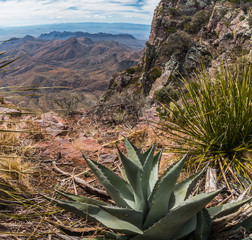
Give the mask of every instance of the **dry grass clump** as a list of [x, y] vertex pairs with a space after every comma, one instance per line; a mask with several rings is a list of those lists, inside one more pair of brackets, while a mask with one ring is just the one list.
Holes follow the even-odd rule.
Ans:
[[23, 191], [28, 192], [26, 191], [31, 192], [33, 189], [31, 183], [31, 177], [34, 172], [35, 172], [34, 167], [32, 163], [28, 161], [25, 161], [19, 157], [18, 157], [12, 156], [14, 157], [4, 158], [0, 159], [0, 185], [5, 186], [7, 186], [7, 188], [11, 188], [16, 191], [21, 192]]

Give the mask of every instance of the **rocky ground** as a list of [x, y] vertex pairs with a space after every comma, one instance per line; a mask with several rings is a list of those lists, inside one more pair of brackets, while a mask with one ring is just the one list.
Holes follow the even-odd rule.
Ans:
[[[62, 116], [54, 112], [50, 112], [39, 115], [21, 115], [19, 110], [2, 106], [1, 111], [1, 130], [11, 129], [11, 123], [22, 123], [22, 130], [27, 130], [19, 134], [19, 149], [29, 145], [30, 147], [23, 156], [23, 163], [30, 162], [34, 171], [29, 174], [30, 189], [25, 191], [15, 190], [5, 198], [0, 197], [0, 233], [1, 239], [57, 239], [78, 240], [85, 236], [91, 236], [102, 235], [106, 229], [98, 225], [94, 225], [56, 207], [41, 195], [52, 197], [57, 195], [54, 190], [58, 189], [72, 193], [90, 196], [106, 201], [110, 201], [107, 195], [103, 190], [100, 184], [89, 170], [83, 158], [82, 154], [107, 166], [120, 174], [121, 164], [118, 158], [116, 146], [125, 151], [123, 140], [125, 135], [139, 147], [146, 148], [155, 143], [158, 149], [173, 143], [166, 134], [159, 130], [154, 124], [159, 120], [154, 109], [146, 110], [138, 120], [129, 124], [124, 123], [116, 125], [107, 121], [98, 121], [95, 112], [87, 112], [83, 111], [70, 117]], [[163, 155], [161, 166], [161, 172], [176, 160], [176, 156], [165, 149]], [[215, 199], [211, 204], [215, 204], [238, 197], [236, 192], [230, 193], [228, 190]], [[237, 231], [231, 234], [233, 238], [225, 237], [211, 239], [241, 239], [244, 233]], [[19, 116], [6, 115], [6, 110], [10, 113], [19, 113]], [[198, 187], [204, 189], [203, 179]], [[185, 170], [182, 174], [182, 178], [188, 175]]]

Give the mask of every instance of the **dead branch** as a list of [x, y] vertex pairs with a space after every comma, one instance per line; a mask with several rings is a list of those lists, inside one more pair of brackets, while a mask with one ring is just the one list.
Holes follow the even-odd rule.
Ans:
[[58, 167], [57, 168], [56, 163], [54, 160], [52, 163], [52, 166], [55, 171], [60, 173], [66, 176], [71, 177], [73, 178], [76, 183], [86, 191], [96, 195], [103, 198], [109, 198], [109, 195], [104, 191], [94, 187], [88, 183], [84, 180], [69, 173], [64, 171]]

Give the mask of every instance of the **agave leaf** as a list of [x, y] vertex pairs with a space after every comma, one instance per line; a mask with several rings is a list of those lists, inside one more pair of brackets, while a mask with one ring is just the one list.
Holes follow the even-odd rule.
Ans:
[[142, 168], [140, 168], [133, 162], [128, 158], [118, 149], [119, 154], [128, 180], [132, 187], [134, 191], [135, 207], [133, 207], [137, 210], [141, 210], [145, 209], [146, 203], [144, 202], [142, 189], [141, 184], [141, 182]]
[[213, 207], [207, 209], [210, 216], [212, 220], [223, 217], [224, 216], [231, 214], [235, 212], [242, 206], [250, 201], [251, 201], [252, 198], [249, 198], [244, 200], [231, 203], [224, 204], [219, 206]]
[[174, 240], [177, 240], [182, 239], [189, 235], [191, 233], [196, 229], [197, 221], [197, 216], [195, 215], [187, 221], [181, 228], [179, 231], [179, 233], [174, 236]]
[[90, 198], [83, 196], [76, 195], [63, 192], [63, 191], [56, 190], [56, 192], [65, 197], [71, 200], [78, 202], [90, 204], [95, 205], [107, 205], [106, 203], [101, 201]]
[[250, 231], [252, 228], [252, 215], [249, 216], [240, 223], [236, 224], [232, 229], [232, 230], [239, 229], [237, 228], [242, 227], [246, 229], [246, 231]]
[[128, 156], [128, 159], [134, 162], [134, 164], [136, 164], [140, 169], [142, 168], [142, 164], [139, 158], [138, 152], [140, 151], [130, 142], [128, 138], [125, 138], [125, 143]]
[[161, 159], [162, 153], [162, 149], [160, 152], [155, 155], [153, 161], [153, 165], [152, 169], [150, 173], [149, 182], [148, 193], [147, 198], [149, 199], [158, 180], [158, 172]]
[[191, 218], [208, 204], [220, 191], [216, 191], [214, 192], [197, 195], [185, 201], [179, 206], [177, 208], [173, 209], [167, 213], [167, 215], [146, 230], [143, 235], [136, 236], [131, 240], [143, 240], [147, 239], [164, 240], [174, 240], [174, 238], [178, 233], [183, 225]]
[[138, 211], [131, 209], [120, 208], [112, 206], [100, 206], [102, 209], [116, 217], [124, 221], [130, 222], [131, 223], [139, 228], [141, 228], [143, 220], [143, 212], [139, 211]]
[[152, 170], [155, 165], [153, 165], [155, 160], [154, 158], [155, 146], [152, 146], [151, 150], [148, 155], [144, 165], [141, 179], [141, 183], [143, 192], [143, 195], [144, 199], [148, 200], [148, 196], [152, 191], [151, 187], [155, 187], [154, 186], [150, 186], [150, 175]]
[[152, 198], [153, 200], [148, 214], [144, 223], [144, 228], [147, 228], [156, 222], [166, 214], [168, 210], [170, 197], [172, 193], [174, 185], [175, 185], [180, 173], [185, 161], [186, 161], [187, 156], [185, 155], [182, 159], [174, 164], [170, 167], [168, 169], [161, 178], [160, 182], [158, 184], [152, 194]]
[[132, 224], [128, 222], [121, 220], [118, 218], [105, 211], [98, 206], [97, 206], [90, 204], [75, 202], [66, 201], [60, 200], [52, 200], [54, 203], [68, 211], [70, 211], [77, 215], [77, 216], [94, 220], [101, 222], [103, 225], [119, 232], [131, 235], [138, 234], [142, 234], [143, 232], [138, 228]]
[[146, 152], [142, 153], [139, 151], [138, 150], [138, 155], [141, 162], [142, 166], [144, 166], [145, 162], [147, 158], [147, 157], [152, 149], [152, 147], [150, 147]]
[[203, 170], [189, 177], [175, 185], [174, 190], [173, 188], [174, 197], [170, 199], [169, 208], [170, 209], [174, 207], [175, 208], [188, 198], [193, 189], [196, 185], [198, 181], [204, 172], [205, 170], [204, 168]]
[[211, 232], [212, 227], [212, 223], [209, 213], [208, 215], [208, 211], [204, 208], [204, 209], [197, 213], [197, 225], [194, 234], [194, 240], [206, 240], [208, 239]]
[[[240, 174], [235, 170], [235, 173], [238, 178], [242, 183], [243, 181], [244, 186], [245, 184], [246, 189], [250, 188], [251, 186], [251, 182], [246, 178]], [[251, 193], [251, 190], [250, 191]]]
[[134, 206], [134, 198], [132, 192], [131, 192], [129, 184], [112, 171], [109, 169], [96, 162], [95, 162], [90, 159], [87, 159], [83, 154], [83, 156], [86, 161], [88, 165], [96, 176], [104, 186], [111, 197], [119, 207], [124, 207], [124, 208], [128, 207], [130, 208]]

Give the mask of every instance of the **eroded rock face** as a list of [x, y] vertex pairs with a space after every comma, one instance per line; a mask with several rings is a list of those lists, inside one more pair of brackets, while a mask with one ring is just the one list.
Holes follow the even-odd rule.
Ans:
[[152, 98], [157, 90], [168, 84], [176, 85], [181, 75], [188, 78], [188, 73], [193, 73], [203, 62], [208, 68], [221, 57], [227, 59], [234, 54], [238, 55], [247, 50], [251, 49], [251, 42], [252, 30], [251, 26], [252, 4], [242, 5], [238, 6], [228, 1], [204, 0], [161, 0], [156, 9], [155, 9], [150, 36], [142, 55], [140, 63], [137, 67], [137, 70], [130, 73], [125, 72], [115, 75], [107, 95], [106, 96], [106, 101], [112, 100], [116, 94], [123, 95], [131, 94], [138, 95], [146, 105], [147, 100]]

